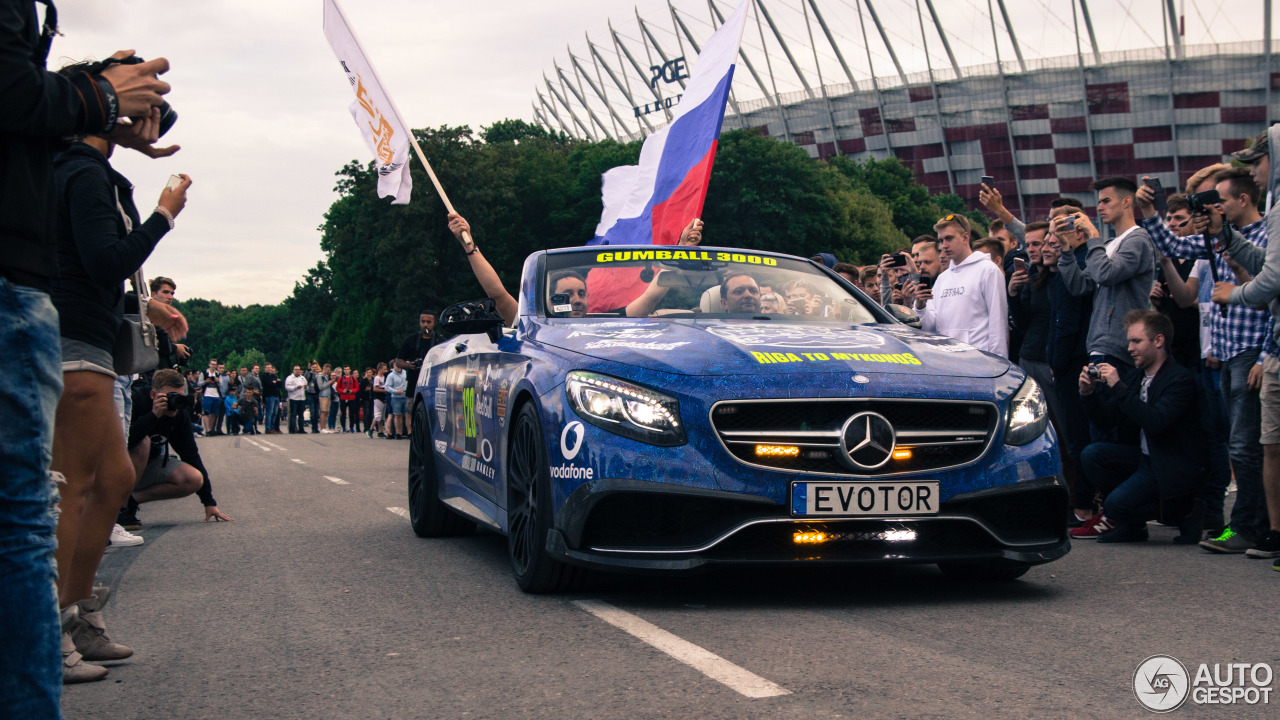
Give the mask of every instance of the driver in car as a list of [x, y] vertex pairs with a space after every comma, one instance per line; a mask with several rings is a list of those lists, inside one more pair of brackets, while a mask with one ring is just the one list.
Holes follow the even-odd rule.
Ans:
[[761, 295], [759, 287], [754, 278], [746, 273], [730, 271], [725, 277], [720, 286], [720, 300], [723, 311], [727, 313], [758, 313], [761, 307], [760, 300]]
[[[514, 325], [518, 312], [518, 302], [502, 285], [500, 278], [470, 238], [470, 227], [465, 218], [456, 213], [450, 213], [448, 227], [462, 245], [477, 279], [488, 296], [494, 300], [497, 311], [507, 326]], [[579, 318], [585, 316], [587, 311], [587, 285], [580, 275], [569, 270], [555, 274], [551, 279], [551, 294], [568, 294], [571, 308], [567, 317]], [[606, 314], [630, 317], [648, 317], [667, 293], [669, 288], [659, 286], [656, 276], [641, 295], [624, 307], [618, 308]], [[701, 239], [701, 222], [691, 223], [678, 243], [683, 246], [697, 246]]]

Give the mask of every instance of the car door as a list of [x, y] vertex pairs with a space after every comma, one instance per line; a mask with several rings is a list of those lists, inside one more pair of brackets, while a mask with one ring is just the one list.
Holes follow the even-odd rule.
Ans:
[[505, 506], [505, 498], [499, 498], [500, 475], [505, 445], [505, 419], [508, 393], [517, 380], [512, 375], [521, 371], [525, 359], [514, 351], [518, 344], [510, 330], [495, 343], [485, 334], [459, 335], [446, 342], [446, 359], [440, 369], [434, 392], [437, 420], [433, 439], [449, 461], [456, 467], [461, 483], [498, 506]]

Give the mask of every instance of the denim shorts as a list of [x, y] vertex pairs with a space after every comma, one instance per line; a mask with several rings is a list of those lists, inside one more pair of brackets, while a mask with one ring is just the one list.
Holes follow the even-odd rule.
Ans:
[[62, 373], [81, 371], [95, 372], [110, 376], [113, 380], [117, 377], [111, 351], [77, 340], [61, 337], [62, 355]]
[[390, 412], [393, 415], [404, 415], [406, 412], [407, 398], [403, 395], [391, 395], [388, 397]]
[[1263, 375], [1261, 389], [1261, 417], [1260, 442], [1265, 445], [1270, 444], [1280, 444], [1280, 359], [1269, 357], [1263, 362]]

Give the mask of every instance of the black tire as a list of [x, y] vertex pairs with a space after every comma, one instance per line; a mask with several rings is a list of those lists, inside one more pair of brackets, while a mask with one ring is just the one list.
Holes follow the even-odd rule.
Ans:
[[517, 584], [526, 593], [548, 593], [565, 592], [579, 585], [584, 575], [582, 569], [560, 562], [546, 552], [546, 537], [552, 526], [552, 517], [549, 470], [540, 420], [532, 403], [526, 403], [515, 413], [508, 440], [508, 461], [506, 470], [508, 510], [508, 552]]
[[938, 567], [949, 579], [962, 582], [982, 582], [987, 583], [1008, 582], [1016, 580], [1026, 574], [1032, 565], [989, 565], [974, 563], [957, 563], [939, 563]]
[[423, 403], [418, 405], [414, 412], [410, 444], [408, 475], [408, 501], [412, 528], [419, 537], [438, 537], [464, 535], [474, 532], [476, 523], [453, 512], [439, 499], [439, 484], [430, 436], [430, 418], [427, 406]]

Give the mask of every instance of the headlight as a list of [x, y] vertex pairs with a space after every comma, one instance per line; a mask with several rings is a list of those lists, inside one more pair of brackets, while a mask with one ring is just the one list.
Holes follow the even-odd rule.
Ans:
[[578, 415], [591, 424], [624, 437], [659, 446], [678, 446], [687, 443], [686, 434], [680, 418], [678, 400], [631, 383], [608, 376], [584, 371], [573, 371], [567, 375], [565, 385], [570, 405]]
[[1013, 397], [1010, 405], [1009, 420], [1004, 440], [1005, 444], [1018, 446], [1026, 444], [1041, 436], [1046, 430], [1048, 425], [1047, 406], [1045, 398], [1039, 386], [1031, 377], [1027, 377], [1018, 391]]

